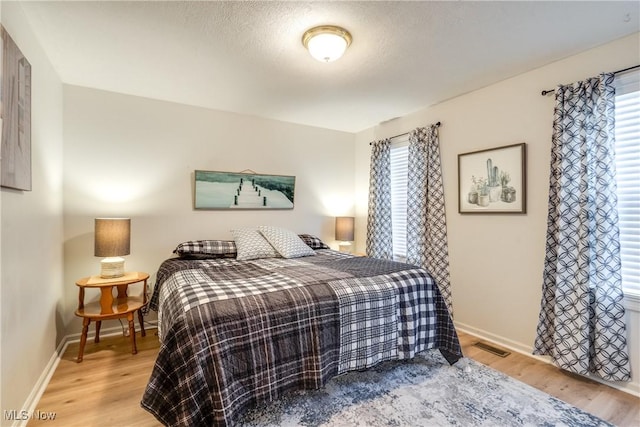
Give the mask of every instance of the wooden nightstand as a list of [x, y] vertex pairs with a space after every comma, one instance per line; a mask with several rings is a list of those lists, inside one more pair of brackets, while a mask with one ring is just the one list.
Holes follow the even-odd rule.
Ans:
[[[85, 277], [75, 282], [79, 289], [79, 304], [75, 314], [83, 319], [83, 326], [77, 363], [82, 362], [84, 349], [86, 342], [88, 329], [92, 320], [96, 322], [95, 344], [99, 342], [99, 334], [102, 321], [123, 318], [127, 317], [133, 354], [137, 353], [135, 334], [134, 314], [137, 310], [142, 336], [146, 335], [143, 320], [142, 309], [147, 303], [147, 281], [150, 274], [142, 272], [128, 272], [122, 277], [111, 279], [103, 279], [98, 276]], [[100, 301], [84, 304], [85, 288], [98, 288], [101, 292]], [[128, 296], [128, 286], [139, 282], [144, 282], [144, 286], [142, 296]], [[117, 294], [114, 299], [113, 288], [117, 288]]]

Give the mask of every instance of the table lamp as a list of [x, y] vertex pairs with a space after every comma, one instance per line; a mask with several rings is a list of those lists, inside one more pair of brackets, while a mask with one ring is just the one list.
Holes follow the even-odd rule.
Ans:
[[130, 254], [130, 218], [95, 218], [95, 248], [94, 255], [97, 257], [105, 257], [101, 262], [101, 278], [116, 278], [124, 276], [124, 260], [122, 256]]
[[351, 253], [351, 243], [354, 239], [354, 217], [336, 217], [335, 228], [335, 238], [339, 243], [339, 251], [344, 252]]

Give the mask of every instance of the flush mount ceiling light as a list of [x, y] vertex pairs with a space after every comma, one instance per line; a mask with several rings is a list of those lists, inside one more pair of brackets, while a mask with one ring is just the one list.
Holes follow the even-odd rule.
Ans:
[[351, 34], [346, 30], [340, 27], [328, 25], [311, 28], [303, 34], [302, 41], [303, 45], [308, 49], [312, 57], [322, 62], [331, 62], [341, 57], [344, 53], [347, 47], [351, 44], [352, 38]]

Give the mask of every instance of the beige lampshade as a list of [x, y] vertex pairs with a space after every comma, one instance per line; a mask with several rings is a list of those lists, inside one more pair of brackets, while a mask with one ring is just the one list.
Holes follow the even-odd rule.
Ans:
[[130, 218], [95, 218], [95, 248], [94, 255], [98, 257], [118, 257], [130, 254]]
[[349, 242], [354, 240], [354, 217], [336, 217], [335, 230], [335, 239], [338, 241]]
[[94, 256], [105, 257], [101, 262], [101, 272], [100, 277], [106, 279], [118, 278], [124, 276], [125, 272], [124, 267], [124, 258], [120, 257], [130, 254], [130, 218], [95, 218], [95, 225]]

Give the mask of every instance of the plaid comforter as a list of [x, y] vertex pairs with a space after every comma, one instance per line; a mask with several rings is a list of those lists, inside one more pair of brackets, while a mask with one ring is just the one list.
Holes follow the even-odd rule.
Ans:
[[354, 257], [330, 250], [316, 250], [316, 256], [294, 259], [275, 258], [246, 261], [231, 259], [192, 260], [170, 259], [161, 264], [150, 306], [158, 312], [161, 348], [141, 404], [165, 425], [234, 425], [249, 407], [276, 399], [292, 390], [320, 388], [332, 377], [347, 371], [365, 368], [386, 360], [412, 358], [416, 353], [437, 347], [451, 364], [461, 356], [459, 342], [446, 306], [435, 283], [425, 270], [410, 265], [377, 259]]

